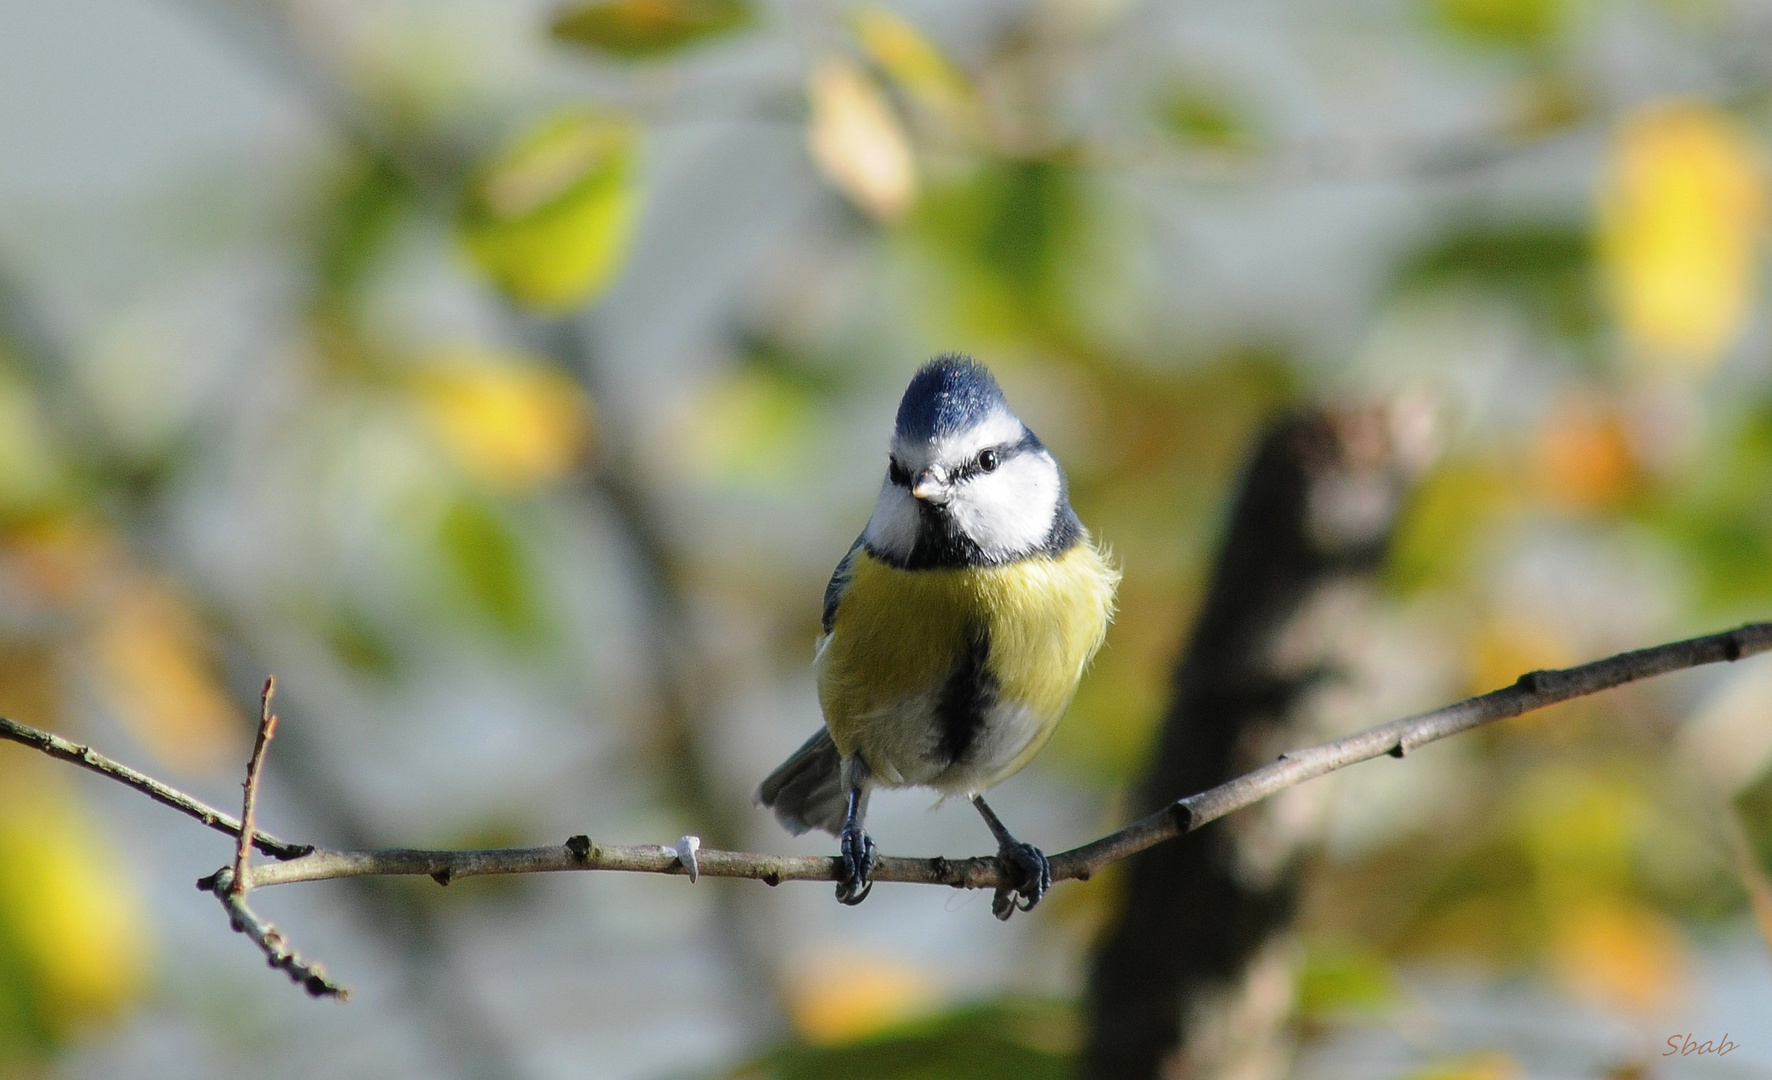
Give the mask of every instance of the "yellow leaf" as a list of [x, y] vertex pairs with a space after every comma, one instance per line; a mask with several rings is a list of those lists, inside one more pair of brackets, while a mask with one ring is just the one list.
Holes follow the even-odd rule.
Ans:
[[0, 798], [0, 919], [11, 930], [33, 984], [31, 992], [49, 1029], [58, 1035], [117, 1014], [137, 994], [143, 984], [148, 950], [138, 903], [127, 878], [113, 869], [117, 864], [83, 813], [57, 782], [46, 775], [24, 775], [8, 769], [6, 788]]
[[89, 645], [102, 695], [134, 737], [160, 759], [182, 770], [204, 772], [235, 761], [244, 751], [238, 738], [242, 728], [235, 705], [217, 682], [211, 641], [181, 597], [166, 585], [138, 576], [125, 580], [105, 605]]
[[493, 490], [521, 494], [564, 475], [583, 459], [590, 440], [590, 405], [577, 383], [559, 370], [525, 358], [501, 355], [469, 348], [446, 349], [416, 377], [415, 393], [425, 419], [463, 470]]
[[1552, 974], [1565, 989], [1579, 997], [1642, 1012], [1650, 1012], [1666, 1002], [1683, 972], [1684, 939], [1669, 918], [1632, 901], [1614, 898], [1597, 898], [1566, 906], [1556, 913], [1551, 942]]
[[938, 1001], [935, 979], [930, 973], [881, 957], [845, 951], [823, 955], [798, 966], [788, 988], [789, 1006], [796, 1028], [810, 1041], [827, 1044], [846, 1042], [863, 1037], [932, 1008]]
[[636, 136], [631, 123], [602, 113], [579, 109], [552, 115], [509, 144], [472, 182], [460, 222], [461, 238], [474, 263], [518, 303], [543, 310], [561, 311], [590, 300], [609, 284], [628, 247], [638, 201], [633, 177]]
[[1471, 691], [1481, 693], [1511, 684], [1528, 671], [1563, 667], [1574, 661], [1574, 655], [1564, 637], [1543, 623], [1516, 616], [1502, 616], [1484, 622], [1479, 626], [1471, 647]]
[[1566, 402], [1553, 413], [1538, 436], [1534, 465], [1539, 487], [1551, 501], [1573, 510], [1594, 512], [1619, 504], [1636, 489], [1643, 473], [1623, 419], [1616, 410], [1578, 400]]
[[828, 179], [860, 208], [878, 220], [891, 221], [902, 217], [915, 201], [918, 185], [916, 167], [908, 140], [895, 114], [877, 86], [850, 61], [829, 57], [814, 66], [808, 85], [811, 113], [809, 144], [813, 160]]
[[1618, 318], [1628, 338], [1653, 360], [1701, 367], [1712, 365], [1739, 337], [1755, 290], [1756, 251], [1765, 214], [1765, 177], [1758, 149], [1728, 117], [1711, 105], [1695, 102], [1669, 102], [1643, 107], [1626, 119], [1614, 137], [1611, 158], [1599, 194], [1599, 251]]
[[870, 4], [856, 10], [850, 20], [851, 29], [862, 49], [873, 62], [922, 106], [952, 119], [971, 103], [972, 92], [965, 80], [935, 45], [910, 23], [889, 9]]
[[1489, 1052], [1432, 1065], [1426, 1068], [1407, 1074], [1407, 1080], [1515, 1080], [1525, 1074], [1517, 1060], [1503, 1052]]

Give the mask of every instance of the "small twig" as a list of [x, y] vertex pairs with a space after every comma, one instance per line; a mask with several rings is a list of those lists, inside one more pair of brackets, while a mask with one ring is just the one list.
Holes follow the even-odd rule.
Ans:
[[265, 953], [269, 967], [283, 971], [315, 997], [332, 996], [342, 1001], [348, 998], [348, 991], [328, 979], [319, 964], [305, 961], [277, 928], [257, 915], [246, 903], [246, 895], [253, 884], [251, 877], [250, 844], [264, 760], [278, 721], [272, 710], [276, 681], [274, 675], [267, 678], [261, 693], [260, 723], [243, 786], [243, 805], [234, 863], [197, 882], [198, 888], [213, 892], [228, 913], [232, 929], [247, 936]]
[[[96, 752], [92, 748], [0, 716], [0, 738], [35, 748], [54, 758], [70, 762], [135, 789], [157, 802], [186, 814], [210, 828], [236, 838], [242, 832], [240, 822], [227, 813]], [[297, 858], [315, 851], [314, 845], [288, 843], [256, 828], [252, 833], [254, 845], [264, 854], [283, 860]]]
[[231, 927], [254, 942], [266, 956], [268, 966], [284, 972], [313, 997], [332, 997], [342, 1002], [349, 999], [348, 989], [330, 980], [321, 964], [306, 961], [291, 947], [283, 934], [273, 925], [263, 919], [247, 905], [243, 889], [238, 889], [232, 870], [224, 868], [197, 882], [197, 887], [216, 896], [229, 916]]
[[247, 774], [243, 786], [243, 806], [230, 893], [236, 898], [242, 898], [250, 887], [250, 861], [251, 845], [248, 838], [253, 834], [258, 791], [263, 764], [269, 743], [275, 732], [278, 719], [272, 711], [272, 703], [276, 685], [275, 675], [267, 677], [261, 695], [261, 716], [254, 747], [247, 766]]

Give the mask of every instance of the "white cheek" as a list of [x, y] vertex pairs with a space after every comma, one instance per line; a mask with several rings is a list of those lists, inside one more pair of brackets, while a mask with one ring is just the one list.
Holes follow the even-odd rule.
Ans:
[[864, 531], [864, 538], [869, 547], [882, 554], [902, 561], [910, 558], [920, 532], [920, 514], [915, 501], [907, 489], [897, 486], [888, 480], [884, 484], [872, 515]]
[[1061, 494], [1057, 465], [1044, 453], [1015, 454], [995, 473], [980, 474], [965, 482], [949, 508], [962, 532], [973, 540], [988, 558], [1001, 559], [1022, 555], [1038, 546], [1049, 534]]

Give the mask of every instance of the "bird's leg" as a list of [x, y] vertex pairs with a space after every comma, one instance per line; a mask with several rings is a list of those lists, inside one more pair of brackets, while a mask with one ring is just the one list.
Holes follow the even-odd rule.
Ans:
[[1051, 885], [1051, 870], [1049, 861], [1040, 849], [1015, 839], [980, 795], [971, 799], [999, 843], [998, 858], [1009, 883], [998, 887], [992, 903], [993, 914], [1000, 920], [1007, 921], [1016, 909], [1027, 911], [1037, 904]]
[[857, 785], [850, 788], [845, 821], [840, 837], [841, 875], [836, 886], [836, 897], [844, 905], [855, 905], [863, 901], [871, 891], [872, 883], [871, 876], [876, 856], [875, 844], [863, 829], [861, 823], [863, 800], [861, 787]]

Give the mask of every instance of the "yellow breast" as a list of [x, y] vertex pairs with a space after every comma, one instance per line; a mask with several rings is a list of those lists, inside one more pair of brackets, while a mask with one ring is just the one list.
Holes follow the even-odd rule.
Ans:
[[987, 761], [975, 762], [977, 775], [961, 778], [969, 790], [982, 790], [1017, 771], [1043, 747], [1074, 693], [1081, 674], [1103, 641], [1119, 576], [1086, 539], [1058, 557], [1037, 556], [996, 567], [900, 570], [858, 551], [817, 666], [821, 705], [834, 741], [845, 756], [859, 752], [883, 783], [949, 785], [938, 777], [952, 763], [940, 760], [936, 701], [976, 640], [989, 643], [985, 663], [999, 708], [991, 715], [1016, 730], [997, 732]]

